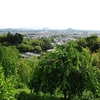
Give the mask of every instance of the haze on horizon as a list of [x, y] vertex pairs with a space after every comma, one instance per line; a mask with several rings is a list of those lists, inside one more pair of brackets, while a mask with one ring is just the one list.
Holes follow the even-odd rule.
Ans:
[[99, 12], [100, 8], [100, 0], [0, 0], [0, 28], [26, 28], [41, 29], [45, 27], [47, 28], [54, 29], [68, 29], [66, 28], [81, 29], [98, 30], [100, 30], [100, 16]]

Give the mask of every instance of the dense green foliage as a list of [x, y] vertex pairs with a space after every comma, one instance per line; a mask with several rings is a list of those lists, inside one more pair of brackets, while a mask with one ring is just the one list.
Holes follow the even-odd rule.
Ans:
[[[19, 34], [17, 33], [13, 35], [12, 34], [8, 32], [6, 35], [0, 36], [0, 100], [99, 100], [100, 98], [100, 46], [100, 42], [99, 38], [95, 35], [90, 36], [85, 38], [80, 38], [76, 41], [71, 41], [66, 44], [57, 46], [54, 52], [47, 52], [45, 51], [54, 47], [51, 45], [52, 37], [50, 41], [50, 39], [44, 38], [31, 40], [25, 39]], [[20, 52], [26, 52], [29, 51], [38, 53], [45, 52], [45, 53], [39, 60], [37, 57], [33, 56], [29, 58], [22, 58], [20, 54]], [[12, 39], [14, 38], [15, 40]]]
[[52, 49], [53, 47], [49, 39], [45, 38], [41, 38], [43, 39], [36, 39], [32, 40], [24, 39], [21, 44], [17, 45], [17, 49], [21, 52], [25, 52], [29, 51], [32, 52], [39, 53], [49, 50], [47, 49]]
[[38, 67], [37, 66], [36, 70], [33, 75], [33, 79], [31, 80], [33, 89], [34, 89], [34, 93], [35, 91], [36, 93], [40, 91], [45, 92], [43, 93], [49, 92], [51, 95], [55, 93], [56, 90], [60, 91], [64, 96], [65, 100], [67, 98], [70, 100], [76, 96], [81, 97], [83, 93], [85, 90], [90, 91], [95, 95], [96, 91], [98, 91], [99, 90], [95, 88], [98, 87], [99, 89], [99, 78], [95, 79], [97, 76], [97, 74], [100, 74], [99, 70], [98, 68], [94, 68], [91, 63], [92, 63], [92, 59], [91, 58], [92, 56], [89, 50], [81, 47], [80, 46], [81, 50], [80, 52], [77, 48], [77, 43], [72, 41], [68, 44], [67, 44], [65, 48], [62, 49], [62, 50], [58, 48], [55, 52], [51, 53], [48, 53], [40, 59]]
[[89, 48], [91, 52], [96, 52], [100, 47], [100, 43], [99, 38], [95, 35], [91, 35], [91, 36], [84, 38], [82, 38], [78, 39], [77, 43], [79, 43], [77, 44], [84, 47], [88, 47]]
[[[22, 42], [23, 38], [21, 34], [15, 33], [17, 34], [11, 34], [9, 31], [6, 35], [2, 36], [0, 36], [0, 42], [6, 45], [7, 46], [9, 45], [12, 44], [14, 45], [19, 44]], [[8, 45], [7, 45], [7, 44], [8, 44]]]
[[53, 47], [53, 45], [51, 43], [52, 39], [46, 38], [36, 39], [32, 40], [26, 39], [23, 38], [23, 35], [19, 34], [20, 33], [13, 34], [10, 32], [6, 33], [8, 34], [0, 35], [0, 41], [1, 45], [6, 46], [11, 46], [15, 45], [18, 50], [22, 53], [24, 52], [28, 52], [31, 51], [29, 52], [39, 53], [47, 51], [48, 49], [52, 49]]

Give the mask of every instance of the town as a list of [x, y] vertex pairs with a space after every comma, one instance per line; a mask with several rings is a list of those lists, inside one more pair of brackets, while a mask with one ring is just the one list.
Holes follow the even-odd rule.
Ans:
[[54, 37], [54, 42], [52, 43], [54, 46], [64, 44], [69, 41], [71, 40], [75, 40], [80, 37], [84, 37], [91, 36], [93, 34], [97, 35], [99, 38], [100, 34], [100, 30], [78, 30], [70, 28], [66, 29], [67, 30], [50, 29], [46, 28], [40, 29], [19, 29], [21, 28], [17, 29], [13, 29], [7, 28], [9, 29], [0, 29], [0, 34], [4, 34], [8, 32], [9, 31], [14, 34], [17, 33], [19, 33], [23, 35], [25, 37], [23, 38], [32, 39], [36, 39], [45, 38], [49, 38]]
[[[5, 33], [9, 32], [13, 34], [20, 33], [23, 37], [24, 39], [33, 40], [44, 38], [53, 38], [53, 41], [52, 39], [51, 43], [53, 47], [53, 48], [46, 50], [46, 52], [50, 52], [54, 51], [57, 46], [60, 45], [66, 44], [68, 42], [72, 40], [75, 40], [81, 37], [83, 38], [89, 36], [93, 35], [94, 34], [98, 36], [99, 38], [100, 34], [100, 31], [92, 30], [76, 30], [71, 28], [64, 30], [56, 30], [45, 28], [40, 30], [24, 29], [2, 29], [0, 30], [0, 34], [7, 34]], [[31, 52], [27, 50], [26, 52], [22, 53], [21, 54], [22, 57], [25, 58], [30, 58], [31, 56], [35, 56], [39, 58], [41, 57], [41, 54], [36, 52]]]

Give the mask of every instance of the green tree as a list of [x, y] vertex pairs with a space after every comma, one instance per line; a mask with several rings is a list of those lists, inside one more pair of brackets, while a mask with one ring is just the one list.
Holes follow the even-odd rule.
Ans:
[[44, 50], [45, 51], [49, 49], [52, 49], [53, 47], [50, 41], [48, 40], [50, 39], [44, 38], [43, 38], [39, 41], [41, 41], [41, 44], [40, 45], [43, 51]]
[[[48, 53], [41, 58], [39, 62], [39, 66], [36, 69], [33, 75], [33, 79], [31, 80], [32, 88], [33, 88], [35, 92], [41, 91], [45, 93], [48, 92], [51, 94], [53, 94], [58, 87], [63, 94], [65, 99], [67, 98], [70, 100], [77, 95], [79, 97], [81, 97], [83, 92], [86, 90], [88, 90], [92, 92], [94, 95], [96, 92], [96, 85], [98, 88], [98, 81], [97, 77], [95, 80], [95, 76], [97, 73], [96, 69], [92, 67], [91, 62], [91, 58], [92, 58], [91, 54], [89, 50], [83, 47], [81, 51], [77, 49], [77, 43], [73, 41], [69, 42], [65, 48], [66, 49], [62, 49], [62, 50], [58, 48], [57, 50], [51, 53]], [[93, 71], [95, 71], [95, 74], [93, 74]], [[96, 79], [96, 83], [95, 81]]]
[[0, 50], [0, 63], [2, 64], [4, 71], [5, 78], [6, 77], [8, 77], [12, 75], [15, 75], [17, 72], [18, 62], [17, 64], [18, 60], [19, 53], [18, 50], [14, 47], [2, 47], [1, 45]]
[[39, 39], [35, 39], [32, 41], [32, 45], [35, 46], [40, 46], [40, 40]]
[[100, 47], [100, 42], [99, 38], [95, 35], [90, 35], [92, 36], [89, 36], [85, 38], [79, 38], [77, 41], [78, 45], [86, 48], [87, 46], [91, 52], [97, 52]]
[[80, 38], [77, 40], [77, 44], [86, 48], [87, 46], [87, 42], [85, 38]]
[[100, 44], [99, 46], [98, 39], [98, 37], [96, 35], [92, 35], [86, 38], [87, 46], [90, 50], [92, 52], [96, 52], [99, 48]]
[[21, 34], [16, 33], [13, 37], [11, 43], [14, 44], [18, 44], [22, 43], [23, 38]]
[[35, 46], [33, 51], [36, 53], [41, 53], [42, 51], [41, 47], [39, 46]]
[[4, 41], [2, 42], [9, 42], [10, 44], [14, 44], [14, 45], [22, 43], [23, 37], [22, 35], [18, 33], [14, 34], [10, 34], [12, 33], [8, 31], [7, 36], [6, 34], [6, 39], [4, 36], [2, 40]]
[[4, 71], [2, 66], [0, 64], [0, 100], [16, 100], [15, 97], [16, 92], [15, 87], [16, 83], [17, 85], [16, 77], [13, 76], [13, 75], [8, 78], [7, 77], [5, 81], [5, 78]]
[[36, 66], [37, 66], [38, 62], [38, 58], [33, 56], [34, 57], [29, 58], [31, 59], [27, 59], [23, 58], [25, 59], [22, 58], [20, 59], [18, 69], [18, 73], [22, 83], [27, 84], [25, 85], [29, 86], [29, 83], [32, 77], [32, 75]]

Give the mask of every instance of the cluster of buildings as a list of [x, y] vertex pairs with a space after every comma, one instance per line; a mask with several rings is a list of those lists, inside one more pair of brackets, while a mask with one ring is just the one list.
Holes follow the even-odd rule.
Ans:
[[[85, 37], [89, 36], [93, 34], [97, 34], [95, 35], [100, 36], [100, 31], [82, 30], [75, 30], [70, 28], [66, 30], [52, 30], [48, 29], [38, 30], [34, 30], [30, 29], [32, 30], [22, 29], [4, 29], [0, 30], [1, 35], [2, 34], [7, 33], [7, 31], [9, 31], [14, 34], [15, 33], [19, 33], [23, 35], [24, 37], [25, 38], [30, 39], [34, 39], [47, 38], [51, 38], [52, 36], [53, 40], [51, 44], [55, 47], [58, 45], [61, 45], [66, 43], [72, 40], [75, 40], [80, 37]], [[26, 54], [22, 54], [20, 55], [24, 58], [28, 58], [34, 55], [35, 56], [39, 58], [42, 56], [40, 54], [36, 54], [29, 52], [24, 53]], [[47, 52], [50, 52], [54, 50], [52, 50], [47, 50]]]

